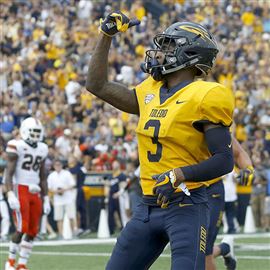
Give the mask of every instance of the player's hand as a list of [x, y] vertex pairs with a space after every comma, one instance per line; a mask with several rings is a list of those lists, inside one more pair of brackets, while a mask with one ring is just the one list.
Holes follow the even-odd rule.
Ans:
[[174, 170], [171, 170], [164, 173], [152, 176], [153, 179], [157, 181], [153, 189], [153, 193], [157, 195], [158, 196], [157, 200], [157, 204], [162, 206], [160, 207], [162, 208], [167, 208], [169, 203], [170, 198], [177, 188], [178, 187], [174, 186], [176, 180], [176, 176]]
[[48, 196], [44, 196], [43, 201], [43, 212], [45, 215], [49, 215], [49, 214], [51, 210], [50, 201]]
[[238, 176], [237, 177], [239, 184], [243, 186], [251, 186], [255, 178], [255, 171], [253, 167], [254, 166], [249, 166], [245, 169], [241, 170]]
[[140, 21], [136, 19], [131, 19], [131, 20], [124, 14], [120, 11], [116, 11], [111, 13], [104, 19], [100, 19], [100, 31], [106, 35], [110, 37], [112, 37], [113, 36], [119, 32], [126, 32], [128, 28], [140, 24]]
[[9, 191], [7, 194], [8, 201], [9, 205], [12, 210], [16, 210], [16, 211], [20, 209], [20, 203], [18, 199], [15, 195], [13, 191]]

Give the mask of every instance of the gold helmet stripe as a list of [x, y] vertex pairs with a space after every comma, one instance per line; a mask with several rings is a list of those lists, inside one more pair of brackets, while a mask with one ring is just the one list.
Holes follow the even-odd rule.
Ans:
[[216, 45], [214, 40], [210, 38], [209, 34], [207, 32], [200, 28], [195, 27], [188, 25], [182, 25], [178, 27], [189, 32], [191, 32], [201, 36], [204, 40], [208, 39], [209, 40], [214, 44]]

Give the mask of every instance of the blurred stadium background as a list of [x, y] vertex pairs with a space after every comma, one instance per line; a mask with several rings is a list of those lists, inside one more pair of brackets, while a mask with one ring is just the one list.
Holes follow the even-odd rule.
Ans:
[[[137, 117], [120, 112], [96, 98], [84, 89], [89, 60], [97, 40], [99, 19], [114, 10], [119, 9], [131, 17], [136, 17], [141, 20], [141, 24], [122, 35], [117, 35], [114, 39], [109, 61], [110, 65], [110, 79], [124, 83], [131, 89], [145, 78], [145, 74], [140, 69], [140, 64], [143, 60], [145, 50], [152, 45], [152, 36], [174, 22], [186, 20], [201, 23], [214, 33], [220, 45], [220, 51], [215, 68], [209, 79], [217, 81], [233, 89], [236, 101], [233, 131], [234, 135], [251, 157], [256, 171], [256, 181], [252, 188], [238, 187], [237, 216], [240, 233], [245, 223], [246, 208], [250, 204], [252, 208], [256, 234], [251, 236], [240, 235], [236, 240], [236, 254], [239, 258], [239, 269], [256, 269], [265, 270], [270, 268], [270, 242], [269, 238], [270, 220], [270, 52], [270, 0], [133, 0], [120, 1], [106, 0], [0, 0], [0, 93], [0, 177], [5, 165], [5, 145], [8, 140], [18, 136], [18, 129], [22, 120], [29, 116], [39, 117], [45, 128], [45, 141], [49, 146], [50, 152], [46, 162], [48, 171], [52, 170], [53, 159], [60, 158], [69, 169], [72, 160], [84, 167], [87, 171], [83, 190], [87, 200], [87, 228], [93, 230], [79, 242], [49, 242], [50, 247], [44, 246], [36, 247], [29, 263], [30, 269], [49, 269], [53, 270], [70, 269], [103, 269], [112, 248], [112, 242], [108, 243], [91, 242], [96, 236], [100, 210], [103, 206], [104, 194], [103, 177], [110, 174], [113, 160], [118, 160], [124, 172], [127, 168], [127, 163], [137, 163], [137, 145], [135, 131]], [[169, 266], [170, 260], [167, 249], [164, 254], [151, 269], [166, 270]], [[1, 267], [7, 255], [7, 243], [1, 243]], [[64, 145], [56, 142], [61, 136], [65, 141]], [[221, 259], [218, 268], [223, 269]]]

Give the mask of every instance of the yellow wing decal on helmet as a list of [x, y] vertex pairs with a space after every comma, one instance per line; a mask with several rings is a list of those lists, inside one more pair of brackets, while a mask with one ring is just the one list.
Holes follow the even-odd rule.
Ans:
[[184, 26], [186, 25], [182, 25], [178, 27], [189, 32], [191, 32], [195, 34], [199, 35], [205, 40], [207, 39], [211, 41], [212, 42], [214, 41], [210, 38], [208, 33], [202, 29], [201, 28], [193, 27], [188, 25]]

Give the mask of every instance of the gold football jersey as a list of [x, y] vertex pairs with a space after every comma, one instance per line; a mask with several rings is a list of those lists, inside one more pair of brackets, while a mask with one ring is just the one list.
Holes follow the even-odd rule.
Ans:
[[[232, 122], [233, 111], [234, 107], [234, 99], [232, 91], [220, 84], [213, 82], [198, 81], [189, 83], [185, 82], [174, 87], [169, 91], [164, 87], [162, 82], [157, 82], [150, 76], [135, 88], [140, 110], [140, 117], [136, 131], [138, 140], [141, 182], [144, 195], [153, 195], [153, 188], [156, 181], [152, 179], [153, 175], [162, 173], [174, 168], [197, 164], [202, 161], [207, 159], [211, 156], [208, 150], [203, 134], [196, 125], [200, 121], [208, 121], [226, 126], [230, 126]], [[189, 189], [197, 188], [203, 185], [208, 185], [208, 182], [185, 182]]]

